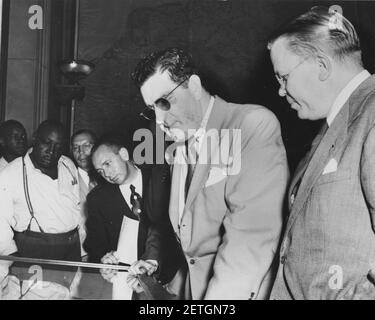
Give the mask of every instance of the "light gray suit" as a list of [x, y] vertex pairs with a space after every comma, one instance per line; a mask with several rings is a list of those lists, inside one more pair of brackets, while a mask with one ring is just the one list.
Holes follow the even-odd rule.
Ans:
[[[334, 120], [323, 138], [318, 135], [313, 144], [311, 162], [307, 163], [308, 155], [300, 164], [292, 181], [290, 189], [291, 191], [304, 173], [294, 204], [290, 203], [290, 214], [281, 248], [279, 269], [276, 281], [270, 299], [354, 299], [353, 291], [364, 284], [368, 293], [367, 298], [375, 296], [375, 287], [365, 278], [375, 257], [375, 237], [374, 233], [375, 199], [375, 75], [366, 80], [355, 90]], [[327, 174], [323, 174], [329, 162], [337, 165], [337, 171], [333, 165]]]
[[[228, 103], [215, 96], [215, 102], [206, 129], [218, 129], [220, 137], [215, 149], [209, 154], [208, 163], [198, 163], [193, 175], [180, 225], [178, 221], [178, 183], [172, 177], [172, 190], [170, 206], [170, 216], [174, 230], [180, 242], [186, 258], [188, 270], [184, 289], [189, 292], [184, 298], [203, 299], [234, 299], [265, 298], [269, 282], [265, 281], [278, 246], [282, 223], [282, 209], [288, 178], [288, 169], [286, 155], [281, 136], [279, 123], [273, 113], [259, 105], [239, 105]], [[219, 176], [226, 168], [222, 165], [215, 168], [211, 156], [223, 147], [226, 133], [220, 129], [241, 129], [240, 150], [241, 168], [238, 174]], [[174, 178], [180, 174], [176, 165], [173, 169]], [[234, 146], [231, 141], [229, 151], [233, 150]], [[204, 143], [201, 150], [205, 150]]]

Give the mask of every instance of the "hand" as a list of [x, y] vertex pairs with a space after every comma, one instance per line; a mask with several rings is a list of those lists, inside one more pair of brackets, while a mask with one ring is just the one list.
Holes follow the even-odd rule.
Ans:
[[[116, 265], [119, 264], [119, 260], [116, 255], [116, 251], [112, 251], [108, 253], [101, 258], [101, 263], [106, 264], [112, 264]], [[119, 270], [113, 269], [104, 268], [100, 269], [100, 271], [101, 274], [104, 279], [109, 282], [112, 282], [113, 277], [117, 275], [118, 271]]]
[[154, 273], [155, 273], [158, 268], [158, 263], [154, 260], [139, 260], [132, 264], [129, 269], [128, 273], [127, 282], [128, 286], [133, 289], [136, 293], [140, 293], [144, 291], [140, 284], [138, 280], [137, 276], [141, 274], [147, 273], [148, 276], [150, 276]]

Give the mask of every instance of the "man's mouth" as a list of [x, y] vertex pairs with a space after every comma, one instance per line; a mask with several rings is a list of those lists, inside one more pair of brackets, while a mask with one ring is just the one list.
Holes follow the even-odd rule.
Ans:
[[112, 178], [109, 178], [109, 181], [112, 183], [116, 183], [116, 182], [118, 179], [118, 177], [116, 176]]

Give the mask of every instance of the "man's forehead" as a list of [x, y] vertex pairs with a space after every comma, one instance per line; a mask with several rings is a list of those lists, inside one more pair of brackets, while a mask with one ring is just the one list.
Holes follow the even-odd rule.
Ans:
[[100, 145], [94, 153], [93, 156], [93, 161], [94, 159], [97, 161], [102, 163], [112, 158], [115, 154], [111, 148], [105, 145]]
[[78, 144], [91, 143], [92, 141], [92, 139], [90, 135], [85, 133], [81, 133], [83, 134], [80, 134], [73, 138], [72, 144]]
[[168, 71], [161, 72], [159, 70], [144, 82], [140, 89], [143, 97], [145, 101], [145, 103], [150, 105], [154, 103], [155, 100], [161, 97], [161, 95], [166, 94], [170, 91], [174, 83], [171, 79]]
[[10, 134], [20, 133], [24, 134], [26, 132], [24, 128], [22, 127], [17, 125], [17, 126], [10, 127], [6, 132], [6, 134], [12, 135]]
[[45, 129], [40, 131], [37, 135], [39, 138], [47, 140], [47, 139], [54, 140], [63, 140], [65, 139], [65, 135], [63, 131], [56, 128], [47, 128]]
[[298, 56], [291, 51], [288, 47], [288, 42], [286, 39], [282, 38], [275, 41], [271, 48], [271, 59], [274, 67], [274, 71], [283, 73], [284, 72], [288, 70], [282, 70], [288, 67], [290, 63], [294, 63], [295, 60], [298, 60]]

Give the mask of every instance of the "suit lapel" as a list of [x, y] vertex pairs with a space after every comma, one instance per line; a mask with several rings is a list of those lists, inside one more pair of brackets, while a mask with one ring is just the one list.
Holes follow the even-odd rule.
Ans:
[[[298, 214], [302, 209], [316, 181], [322, 173], [324, 168], [330, 158], [331, 159], [335, 154], [335, 151], [340, 149], [340, 145], [345, 142], [348, 132], [350, 126], [357, 117], [362, 113], [365, 102], [368, 95], [373, 89], [375, 86], [375, 75], [373, 75], [367, 79], [354, 91], [340, 111], [331, 125], [326, 134], [323, 138], [320, 144], [317, 145], [315, 152], [312, 157], [310, 163], [306, 163], [307, 167], [305, 174], [301, 182], [297, 196], [291, 210], [290, 216], [287, 223], [286, 234], [290, 230]], [[293, 179], [294, 184], [299, 180]]]
[[304, 167], [307, 170], [302, 170], [302, 175], [304, 173], [297, 195], [291, 209], [291, 213], [288, 222], [287, 230], [289, 230], [301, 210], [305, 204], [309, 195], [317, 180], [322, 174], [324, 169], [328, 162], [335, 154], [335, 152], [345, 140], [347, 135], [349, 108], [349, 103], [347, 102], [343, 107], [319, 143], [312, 147], [311, 161], [306, 160]]
[[[187, 197], [186, 202], [184, 213], [185, 213], [186, 208], [189, 208], [201, 189], [203, 188], [209, 174], [210, 169], [212, 164], [213, 154], [219, 155], [220, 137], [220, 130], [223, 126], [223, 120], [225, 119], [226, 111], [226, 104], [223, 100], [216, 96], [215, 95], [215, 100], [209, 120], [206, 127], [206, 132], [212, 129], [217, 130], [218, 135], [209, 135], [210, 139], [207, 139], [207, 135], [205, 135], [203, 140], [197, 165], [196, 165]], [[211, 146], [208, 146], [208, 141], [210, 141]], [[214, 141], [217, 137], [218, 141]]]
[[311, 146], [310, 150], [304, 157], [300, 162], [297, 167], [294, 175], [290, 185], [288, 197], [289, 208], [290, 210], [293, 204], [292, 201], [292, 195], [296, 186], [300, 181], [300, 180], [304, 174], [309, 163], [310, 163], [311, 159], [320, 143], [326, 131], [324, 129], [325, 125], [326, 127], [326, 122], [320, 130], [316, 136], [311, 144]]

